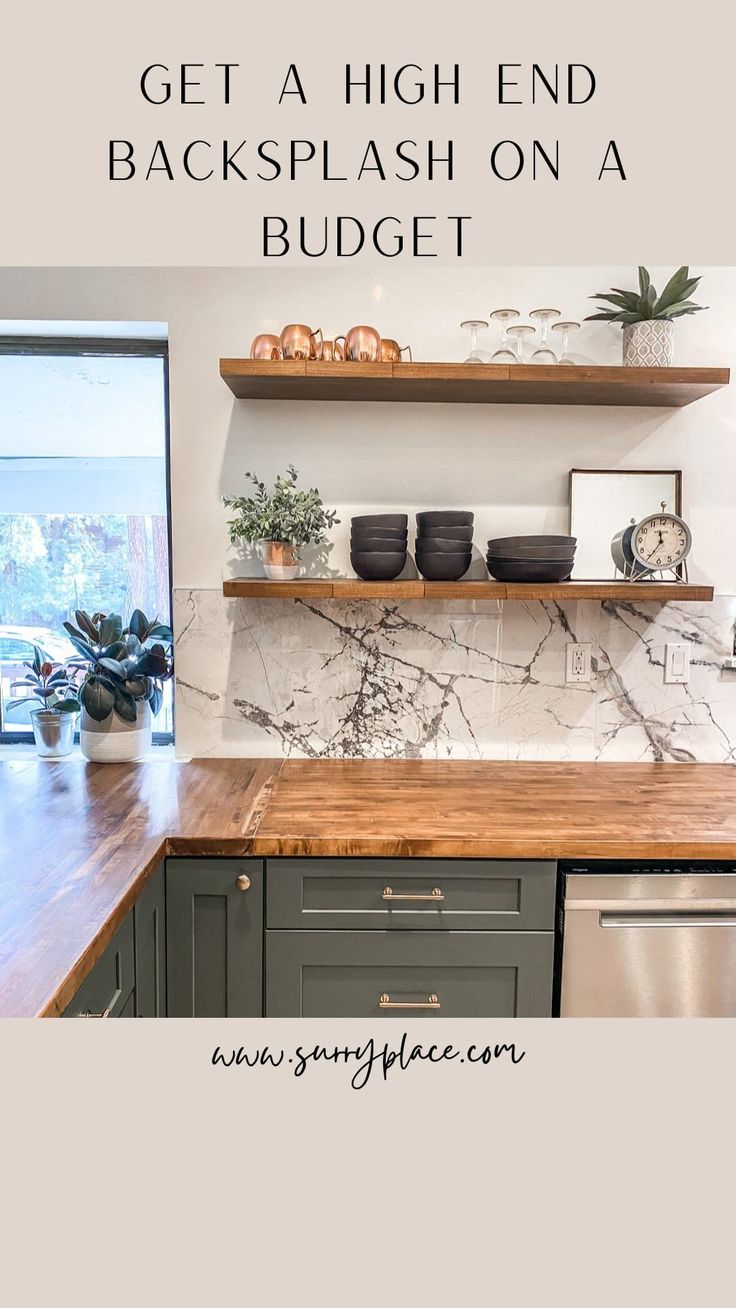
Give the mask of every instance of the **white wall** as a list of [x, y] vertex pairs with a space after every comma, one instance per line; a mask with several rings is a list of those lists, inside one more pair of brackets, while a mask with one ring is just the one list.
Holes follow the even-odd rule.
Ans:
[[[684, 509], [694, 534], [691, 575], [726, 593], [736, 592], [736, 555], [732, 537], [736, 499], [736, 385], [682, 410], [417, 405], [283, 404], [236, 402], [217, 374], [218, 356], [246, 355], [253, 333], [304, 320], [333, 334], [359, 322], [372, 322], [385, 334], [412, 343], [416, 359], [463, 359], [467, 347], [459, 320], [511, 304], [523, 311], [550, 303], [574, 319], [593, 309], [587, 297], [595, 291], [633, 282], [631, 268], [437, 268], [382, 268], [380, 285], [374, 273], [356, 268], [293, 270], [154, 269], [0, 269], [1, 319], [126, 320], [168, 322], [171, 348], [172, 465], [175, 587], [218, 588], [223, 577], [243, 568], [229, 553], [221, 495], [243, 490], [243, 472], [250, 467], [267, 479], [291, 461], [341, 514], [331, 565], [345, 570], [349, 515], [376, 507], [468, 506], [478, 511], [478, 539], [508, 531], [564, 530], [567, 519], [568, 472], [571, 467], [682, 467], [684, 475]], [[698, 296], [710, 311], [677, 322], [677, 363], [730, 366], [736, 354], [736, 268], [707, 269]], [[620, 361], [620, 332], [606, 324], [591, 323], [574, 340], [576, 354], [602, 364]], [[663, 283], [670, 270], [656, 268], [653, 280]]]

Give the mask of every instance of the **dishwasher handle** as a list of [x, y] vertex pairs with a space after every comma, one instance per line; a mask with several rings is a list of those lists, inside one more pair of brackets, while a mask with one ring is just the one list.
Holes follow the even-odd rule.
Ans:
[[736, 928], [736, 913], [691, 909], [680, 911], [601, 911], [599, 915], [599, 926], [606, 928], [656, 928], [727, 927]]

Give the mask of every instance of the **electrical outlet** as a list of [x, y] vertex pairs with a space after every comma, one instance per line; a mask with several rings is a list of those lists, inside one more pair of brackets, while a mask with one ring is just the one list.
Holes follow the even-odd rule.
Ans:
[[670, 684], [682, 684], [689, 682], [690, 656], [691, 646], [689, 642], [673, 643], [666, 643], [665, 650], [664, 682]]
[[591, 683], [591, 658], [592, 648], [590, 643], [569, 643], [566, 647], [566, 684]]

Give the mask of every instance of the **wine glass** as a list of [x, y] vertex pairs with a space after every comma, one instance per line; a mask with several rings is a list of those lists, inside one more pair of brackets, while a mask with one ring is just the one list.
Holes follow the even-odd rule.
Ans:
[[507, 336], [512, 337], [515, 342], [515, 352], [513, 356], [513, 361], [516, 365], [524, 363], [523, 354], [523, 342], [525, 337], [536, 333], [536, 327], [526, 324], [512, 326], [507, 329]]
[[560, 365], [568, 365], [575, 366], [574, 359], [568, 354], [568, 341], [569, 333], [579, 329], [581, 325], [579, 322], [569, 321], [564, 321], [553, 324], [551, 330], [562, 334], [561, 347], [561, 353], [559, 359]]
[[539, 347], [533, 352], [530, 362], [541, 365], [553, 365], [558, 362], [557, 357], [548, 342], [549, 325], [552, 320], [561, 316], [561, 311], [557, 309], [537, 309], [530, 312], [530, 318], [538, 320], [541, 324], [541, 337]]
[[467, 329], [470, 333], [470, 354], [463, 362], [470, 364], [482, 364], [488, 362], [488, 356], [483, 352], [478, 350], [477, 343], [478, 332], [488, 328], [489, 324], [486, 320], [466, 320], [460, 323], [461, 329]]
[[508, 342], [508, 324], [520, 316], [520, 312], [515, 309], [499, 309], [491, 312], [490, 316], [491, 320], [499, 320], [502, 324], [501, 346], [491, 355], [491, 362], [502, 363], [516, 362], [515, 356]]

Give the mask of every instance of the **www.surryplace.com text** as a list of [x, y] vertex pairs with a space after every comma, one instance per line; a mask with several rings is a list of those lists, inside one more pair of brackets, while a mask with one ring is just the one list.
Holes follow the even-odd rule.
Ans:
[[506, 1044], [471, 1044], [463, 1046], [414, 1043], [405, 1031], [397, 1042], [377, 1041], [372, 1037], [364, 1042], [344, 1046], [316, 1044], [310, 1047], [299, 1045], [292, 1050], [267, 1046], [249, 1049], [243, 1046], [223, 1050], [218, 1044], [211, 1056], [212, 1067], [251, 1070], [259, 1069], [274, 1070], [283, 1068], [296, 1078], [303, 1077], [310, 1067], [320, 1065], [352, 1071], [350, 1085], [357, 1090], [364, 1088], [369, 1082], [374, 1072], [385, 1081], [391, 1072], [404, 1072], [417, 1063], [435, 1065], [451, 1062], [485, 1068], [501, 1061], [517, 1066], [527, 1053], [513, 1042]]

